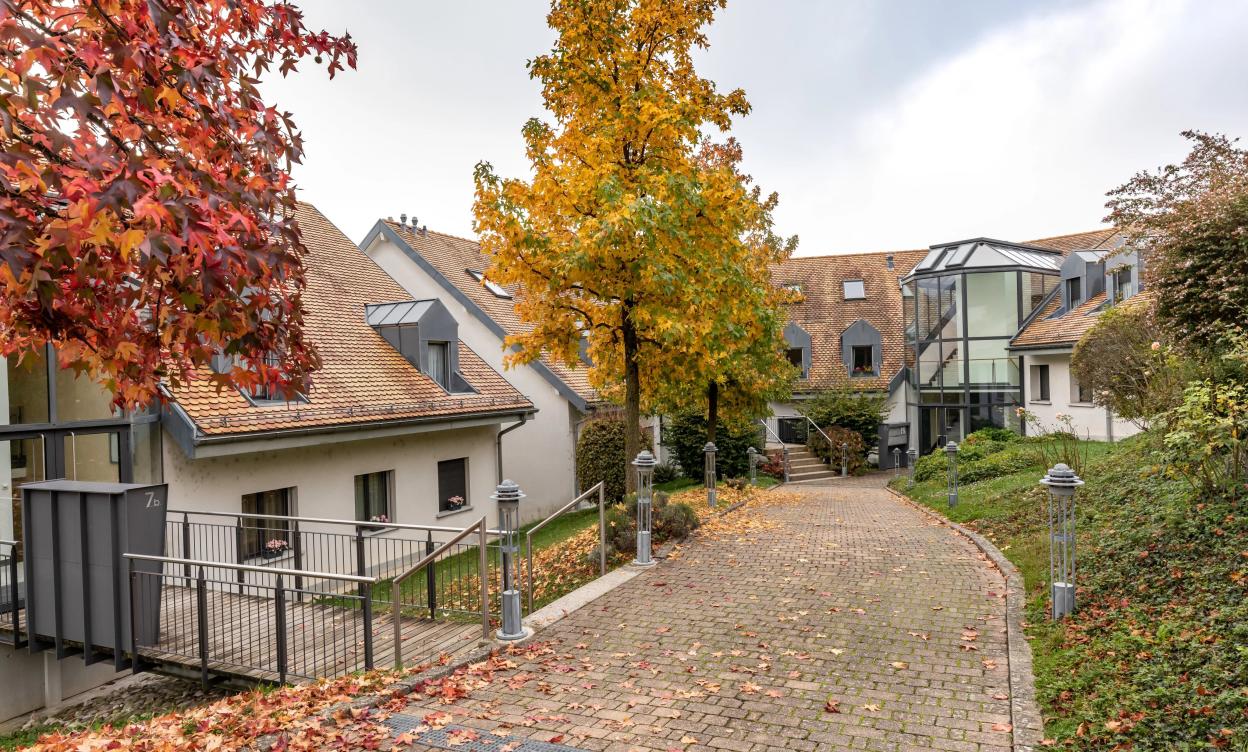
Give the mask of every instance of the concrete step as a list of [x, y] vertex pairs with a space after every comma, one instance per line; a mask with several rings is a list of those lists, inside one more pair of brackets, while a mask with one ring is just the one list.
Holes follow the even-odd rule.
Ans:
[[799, 468], [805, 469], [808, 468], [827, 468], [826, 464], [816, 458], [801, 460], [790, 460], [790, 468], [795, 470]]
[[801, 471], [794, 470], [790, 472], [789, 479], [792, 482], [822, 479], [840, 478], [839, 472], [833, 472], [829, 470], [823, 470]]

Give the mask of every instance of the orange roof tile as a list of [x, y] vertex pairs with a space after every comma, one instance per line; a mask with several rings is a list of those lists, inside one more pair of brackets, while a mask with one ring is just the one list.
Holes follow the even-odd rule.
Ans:
[[[1107, 294], [1102, 291], [1071, 311], [1055, 316], [1061, 305], [1060, 295], [1055, 295], [1034, 319], [1028, 323], [1018, 335], [1011, 340], [1011, 348], [1072, 347], [1094, 326], [1107, 301]], [[1120, 304], [1125, 306], [1145, 303], [1151, 299], [1151, 291], [1142, 291]]]
[[305, 334], [319, 351], [323, 366], [313, 376], [306, 402], [253, 407], [238, 389], [218, 389], [207, 379], [196, 380], [172, 392], [175, 400], [205, 437], [382, 423], [420, 419], [531, 411], [532, 404], [467, 346], [459, 342], [459, 371], [478, 394], [450, 394], [412, 365], [365, 322], [364, 305], [410, 299], [410, 295], [314, 207], [301, 202], [296, 214], [308, 253], [305, 259], [307, 286], [303, 296], [306, 311]]
[[[509, 335], [519, 334], [531, 328], [516, 314], [513, 299], [497, 297], [468, 271], [484, 272], [490, 261], [482, 254], [477, 241], [430, 230], [415, 232], [409, 226], [386, 219], [385, 224], [400, 237], [409, 248], [430, 263], [436, 270]], [[601, 402], [595, 390], [589, 384], [587, 367], [569, 366], [551, 357], [543, 357], [539, 360], [560, 380], [588, 404]], [[501, 286], [511, 295], [516, 291], [514, 286]]]

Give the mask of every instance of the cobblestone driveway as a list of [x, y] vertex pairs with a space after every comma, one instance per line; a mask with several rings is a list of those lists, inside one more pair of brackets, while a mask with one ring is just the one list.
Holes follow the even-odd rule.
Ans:
[[681, 553], [539, 633], [535, 639], [550, 642], [554, 653], [514, 669], [459, 704], [423, 708], [450, 712], [456, 724], [591, 750], [659, 750], [765, 752], [773, 750], [1009, 750], [1011, 742], [1004, 614], [1004, 578], [969, 542], [886, 493], [878, 477], [796, 487], [801, 501], [756, 511], [778, 524], [769, 528], [697, 541]]

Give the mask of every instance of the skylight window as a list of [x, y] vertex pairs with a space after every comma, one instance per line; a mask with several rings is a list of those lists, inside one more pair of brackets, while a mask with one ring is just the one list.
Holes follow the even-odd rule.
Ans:
[[865, 290], [865, 285], [863, 280], [860, 279], [856, 280], [843, 280], [843, 296], [845, 300], [866, 299]]
[[513, 297], [504, 288], [486, 278], [482, 272], [469, 269], [468, 273], [488, 290], [497, 297], [507, 299]]

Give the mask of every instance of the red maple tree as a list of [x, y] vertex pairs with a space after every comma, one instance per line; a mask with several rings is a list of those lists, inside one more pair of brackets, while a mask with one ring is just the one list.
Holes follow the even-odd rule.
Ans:
[[161, 383], [175, 385], [218, 360], [217, 382], [245, 387], [267, 384], [287, 393], [303, 387], [319, 361], [302, 334], [303, 247], [293, 214], [297, 203], [289, 168], [302, 159], [302, 141], [289, 115], [264, 104], [258, 89], [260, 77], [273, 68], [285, 76], [309, 55], [331, 75], [356, 62], [356, 47], [349, 37], [308, 30], [296, 5], [263, 0], [0, 0], [0, 354], [20, 357], [52, 342], [62, 366], [88, 375], [112, 389], [118, 407], [137, 408], [158, 397]]

